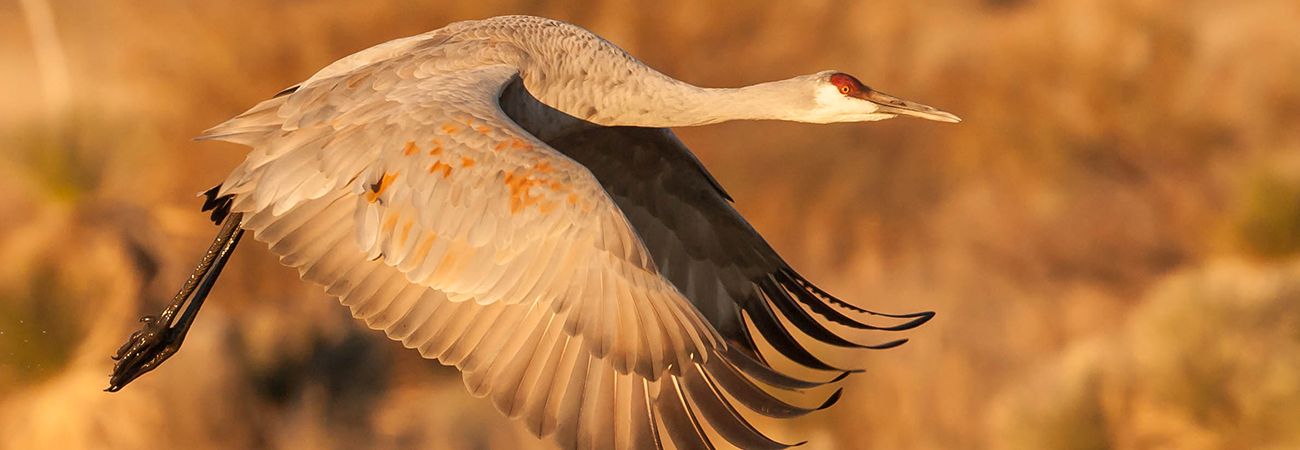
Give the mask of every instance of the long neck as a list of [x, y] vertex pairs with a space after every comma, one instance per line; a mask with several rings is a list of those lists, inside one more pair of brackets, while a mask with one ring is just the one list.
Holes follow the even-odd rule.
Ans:
[[622, 125], [655, 126], [665, 127], [702, 125], [734, 120], [793, 120], [798, 114], [814, 108], [811, 92], [805, 92], [800, 88], [804, 85], [800, 79], [781, 80], [737, 88], [701, 88], [666, 77], [671, 82], [664, 82], [654, 79], [640, 81], [652, 88], [638, 90], [636, 95], [622, 97], [618, 104], [612, 104], [606, 117], [609, 122]]
[[738, 88], [701, 88], [669, 77], [642, 65], [640, 70], [623, 71], [624, 76], [616, 78], [594, 77], [567, 84], [568, 89], [543, 89], [543, 101], [568, 114], [596, 124], [614, 126], [669, 127], [704, 125], [734, 120], [791, 120], [799, 113], [814, 108], [811, 92], [802, 91], [803, 84], [799, 78], [771, 82]]
[[[789, 120], [815, 107], [807, 76], [733, 89], [701, 88], [669, 77], [647, 66], [612, 44], [578, 27], [546, 19], [516, 16], [482, 21], [489, 26], [492, 20], [537, 23], [528, 27], [496, 27], [482, 31], [514, 44], [511, 48], [522, 50], [522, 57], [502, 60], [520, 66], [524, 93], [506, 92], [526, 104], [530, 96], [547, 108], [514, 106], [514, 111], [541, 130], [561, 130], [582, 121], [609, 126], [673, 127], [709, 124], [732, 120], [761, 119]], [[545, 113], [545, 109], [557, 110], [567, 117], [553, 117]]]
[[795, 115], [815, 108], [813, 96], [806, 77], [799, 77], [738, 88], [701, 88], [669, 77], [643, 64], [612, 45], [600, 40], [597, 45], [585, 46], [580, 57], [573, 53], [552, 55], [552, 49], [534, 49], [533, 56], [522, 72], [524, 88], [541, 102], [572, 117], [600, 125], [613, 126], [670, 127], [701, 125], [734, 120], [791, 120]]

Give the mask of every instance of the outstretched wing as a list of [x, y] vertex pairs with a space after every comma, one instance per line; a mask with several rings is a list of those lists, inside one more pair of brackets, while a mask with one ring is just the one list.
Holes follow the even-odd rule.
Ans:
[[[626, 127], [596, 127], [567, 135], [550, 143], [553, 147], [589, 169], [616, 202], [645, 244], [659, 269], [697, 308], [729, 343], [761, 359], [745, 318], [754, 324], [761, 337], [783, 356], [806, 367], [823, 370], [842, 370], [822, 360], [798, 342], [795, 332], [834, 346], [858, 348], [888, 348], [904, 343], [905, 338], [866, 346], [846, 339], [831, 329], [836, 325], [850, 329], [896, 331], [914, 328], [931, 319], [933, 312], [899, 315], [875, 313], [855, 306], [827, 294], [794, 271], [732, 206], [728, 194], [669, 129]], [[872, 325], [861, 320], [862, 315], [904, 320], [888, 325]]]
[[453, 62], [434, 64], [413, 53], [381, 60], [330, 76], [313, 78], [292, 93], [268, 101], [210, 131], [208, 136], [253, 146], [248, 159], [225, 181], [217, 194], [232, 196], [231, 211], [245, 213], [243, 226], [309, 280], [323, 285], [368, 324], [428, 357], [459, 367], [472, 393], [490, 398], [507, 416], [520, 418], [538, 436], [550, 435], [565, 448], [662, 448], [661, 427], [678, 448], [710, 448], [709, 429], [742, 448], [784, 448], [755, 430], [732, 402], [771, 417], [789, 417], [811, 411], [784, 403], [756, 385], [746, 374], [785, 386], [804, 386], [733, 352], [691, 304], [660, 272], [625, 217], [588, 170], [522, 130], [503, 114], [497, 100], [503, 88], [517, 78], [517, 69], [505, 65], [458, 67]]

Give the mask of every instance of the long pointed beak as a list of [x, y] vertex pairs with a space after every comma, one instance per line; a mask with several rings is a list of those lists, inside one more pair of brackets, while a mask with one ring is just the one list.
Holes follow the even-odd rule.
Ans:
[[958, 123], [962, 120], [956, 115], [923, 104], [901, 99], [878, 91], [870, 90], [862, 98], [881, 106], [878, 112], [916, 117], [930, 120], [953, 123]]

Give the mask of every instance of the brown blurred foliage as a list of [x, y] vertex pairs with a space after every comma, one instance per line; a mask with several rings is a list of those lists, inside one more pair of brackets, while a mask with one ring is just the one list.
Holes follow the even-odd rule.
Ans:
[[589, 1], [131, 1], [22, 0], [0, 3], [0, 351], [0, 448], [437, 448], [550, 448], [465, 393], [455, 372], [419, 358], [351, 320], [347, 312], [250, 241], [236, 255], [179, 356], [118, 394], [103, 394], [115, 346], [170, 297], [215, 232], [190, 196], [220, 181], [243, 157], [243, 147], [187, 139], [298, 81], [339, 57], [386, 40], [423, 32], [456, 20], [515, 13], [549, 16], [592, 29], [669, 75], [704, 86], [735, 86], [834, 68], [854, 74], [875, 88], [955, 112], [966, 120], [958, 126], [911, 120], [825, 126], [777, 123], [733, 123], [678, 131], [737, 200], [737, 206], [792, 264], [828, 290], [860, 304], [887, 311], [935, 310], [940, 315], [901, 348], [862, 355], [839, 406], [785, 425], [777, 437], [821, 449], [1300, 449], [1300, 55], [1300, 3], [1293, 1], [1027, 0]]

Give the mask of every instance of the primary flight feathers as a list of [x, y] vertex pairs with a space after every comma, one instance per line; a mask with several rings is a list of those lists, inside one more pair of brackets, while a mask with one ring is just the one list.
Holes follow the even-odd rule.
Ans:
[[[322, 285], [365, 323], [426, 356], [460, 368], [468, 388], [540, 436], [550, 436], [563, 448], [659, 449], [670, 439], [678, 449], [711, 448], [722, 440], [746, 450], [785, 448], [751, 425], [752, 413], [787, 419], [830, 405], [840, 394], [799, 407], [769, 391], [799, 392], [841, 379], [845, 373], [804, 344], [810, 339], [841, 347], [891, 348], [901, 339], [871, 346], [846, 339], [837, 329], [906, 330], [927, 321], [931, 313], [884, 317], [894, 323], [872, 326], [861, 320], [874, 313], [827, 295], [791, 269], [731, 206], [729, 196], [667, 128], [748, 118], [818, 122], [882, 120], [901, 113], [872, 103], [865, 94], [839, 95], [830, 71], [741, 89], [700, 89], [652, 70], [601, 38], [573, 25], [535, 17], [511, 16], [456, 23], [430, 33], [385, 43], [340, 60], [299, 85], [206, 132], [205, 137], [252, 146], [249, 156], [207, 199], [215, 221], [231, 215], [305, 279]], [[776, 370], [759, 350], [758, 339], [772, 346], [782, 357], [809, 368], [839, 372], [829, 381], [805, 381]], [[929, 107], [913, 115], [952, 116]]]

